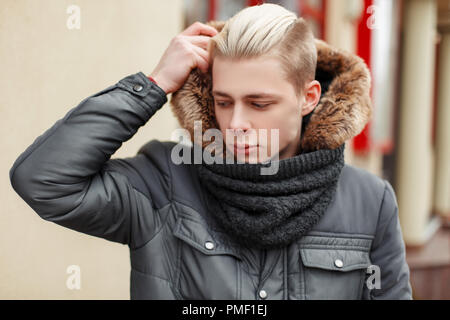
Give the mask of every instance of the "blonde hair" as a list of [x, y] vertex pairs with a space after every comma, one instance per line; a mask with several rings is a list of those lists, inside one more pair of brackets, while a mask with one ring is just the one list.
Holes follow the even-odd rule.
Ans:
[[314, 35], [303, 18], [298, 18], [296, 14], [279, 5], [270, 3], [248, 7], [240, 11], [226, 22], [221, 31], [209, 41], [210, 63], [212, 65], [215, 57], [218, 56], [235, 59], [257, 57], [266, 55], [278, 58], [281, 63], [286, 79], [292, 83], [298, 97], [301, 95], [306, 82], [314, 80], [317, 61], [317, 51], [314, 40]]

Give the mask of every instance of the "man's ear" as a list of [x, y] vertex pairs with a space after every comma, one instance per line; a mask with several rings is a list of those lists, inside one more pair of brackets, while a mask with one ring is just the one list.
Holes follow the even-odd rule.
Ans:
[[302, 96], [303, 103], [302, 110], [302, 116], [304, 116], [312, 112], [318, 103], [320, 99], [321, 93], [321, 86], [319, 82], [320, 81], [314, 80], [305, 85], [304, 93]]

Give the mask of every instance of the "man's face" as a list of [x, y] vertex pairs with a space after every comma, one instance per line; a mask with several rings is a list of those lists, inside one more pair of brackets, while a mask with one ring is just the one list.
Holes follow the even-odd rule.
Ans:
[[[280, 63], [276, 58], [265, 56], [253, 58], [234, 60], [217, 56], [214, 61], [212, 70], [214, 106], [216, 118], [222, 133], [227, 152], [241, 162], [248, 162], [252, 163], [263, 162], [277, 155], [281, 159], [297, 155], [300, 140], [302, 112], [304, 101], [303, 96], [297, 98], [293, 85], [284, 78]], [[267, 129], [267, 139], [260, 139], [261, 133], [260, 129]], [[278, 140], [270, 131], [274, 129], [278, 130]], [[232, 135], [227, 140], [227, 128]], [[246, 149], [244, 145], [257, 146]], [[234, 139], [233, 134], [238, 138]]]

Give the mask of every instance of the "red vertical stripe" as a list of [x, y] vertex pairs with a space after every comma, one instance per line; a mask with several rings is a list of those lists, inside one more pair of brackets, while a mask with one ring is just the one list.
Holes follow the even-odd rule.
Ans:
[[247, 0], [247, 6], [253, 6], [261, 4], [265, 1], [261, 0]]
[[218, 0], [209, 0], [208, 12], [208, 16], [207, 20], [209, 21], [214, 20], [216, 19], [217, 1]]
[[317, 9], [313, 7], [310, 6], [307, 1], [303, 0], [297, 0], [297, 5], [299, 13], [300, 16], [306, 19], [314, 20], [320, 27], [320, 34], [317, 36], [322, 39], [325, 39], [325, 19], [326, 1], [328, 0], [322, 0], [322, 6]]
[[[364, 0], [364, 12], [358, 26], [357, 37], [357, 55], [361, 57], [365, 61], [369, 68], [372, 75], [371, 62], [371, 51], [372, 31], [367, 26], [367, 22], [371, 14], [367, 12], [368, 7], [373, 4], [373, 0]], [[369, 122], [360, 134], [356, 136], [353, 140], [353, 147], [355, 151], [360, 152], [365, 152], [369, 151], [371, 147], [371, 143], [370, 130], [371, 122]], [[372, 95], [372, 91], [370, 94]]]
[[329, 0], [322, 0], [322, 13], [321, 30], [321, 38], [322, 40], [326, 39], [326, 21], [327, 5], [327, 1]]

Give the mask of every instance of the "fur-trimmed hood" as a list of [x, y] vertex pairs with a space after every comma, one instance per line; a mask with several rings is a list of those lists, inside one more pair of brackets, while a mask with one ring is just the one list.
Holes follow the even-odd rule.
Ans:
[[[357, 135], [362, 131], [372, 115], [372, 107], [370, 95], [371, 78], [370, 73], [364, 61], [359, 57], [346, 51], [331, 46], [322, 40], [316, 39], [317, 59], [316, 79], [321, 83], [322, 91], [320, 101], [313, 111], [303, 118], [302, 139], [301, 146], [302, 152], [323, 149], [335, 149], [346, 141]], [[170, 102], [173, 113], [180, 123], [181, 127], [188, 130], [193, 142], [194, 136], [194, 121], [202, 120], [202, 133], [211, 128], [218, 128], [214, 113], [211, 72], [204, 74], [195, 68], [188, 77], [184, 85], [177, 91], [173, 93]], [[213, 26], [220, 32], [224, 25], [225, 21], [211, 21], [206, 24]]]

